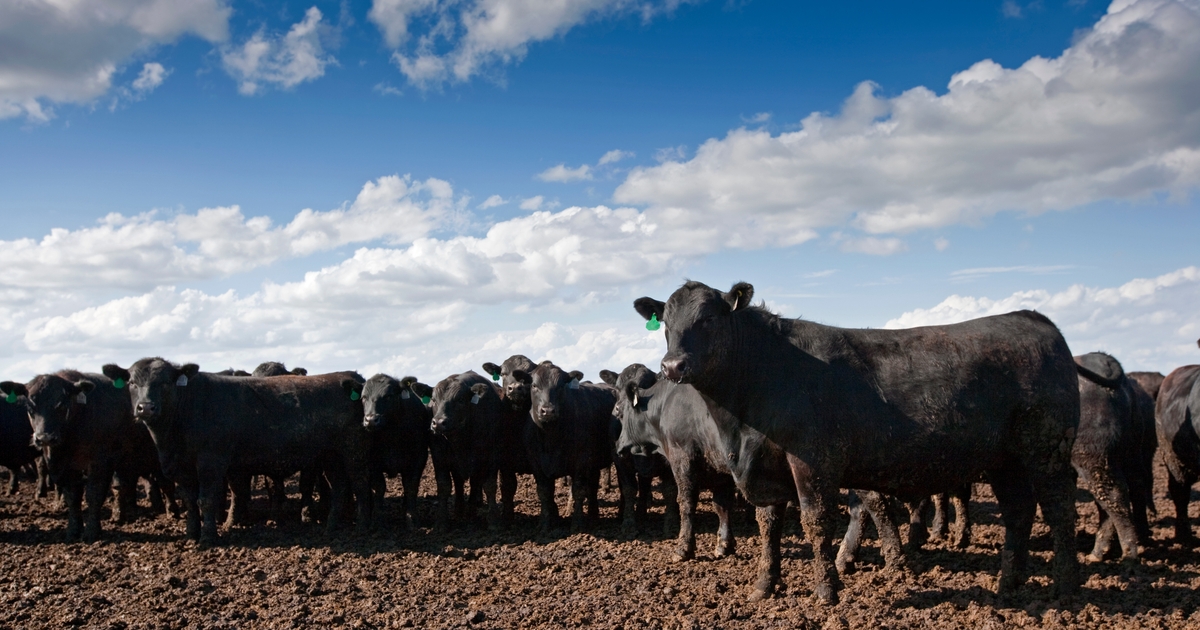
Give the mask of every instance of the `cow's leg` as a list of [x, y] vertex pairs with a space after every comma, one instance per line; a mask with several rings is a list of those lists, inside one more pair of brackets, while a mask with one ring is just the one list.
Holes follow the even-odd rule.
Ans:
[[1147, 515], [1148, 510], [1153, 507], [1152, 476], [1147, 476], [1149, 471], [1137, 470], [1132, 473], [1127, 473], [1132, 511], [1131, 516], [1139, 544], [1146, 546], [1150, 545], [1153, 541]]
[[555, 488], [555, 479], [538, 474], [535, 478], [540, 506], [539, 529], [542, 533], [548, 533], [556, 522], [559, 516], [554, 498]]
[[928, 529], [928, 540], [933, 541], [940, 541], [946, 536], [948, 528], [948, 505], [949, 493], [938, 493], [929, 498], [934, 508], [934, 514], [933, 519]]
[[185, 481], [177, 485], [177, 491], [182, 501], [185, 513], [185, 536], [191, 540], [199, 541], [201, 530], [201, 522], [198, 499], [198, 484], [194, 481]]
[[652, 501], [653, 485], [653, 476], [649, 474], [637, 474], [637, 498], [635, 507], [636, 511], [636, 517], [639, 521], [644, 522]]
[[67, 509], [67, 526], [65, 536], [68, 543], [79, 539], [83, 529], [82, 504], [84, 489], [84, 480], [81, 472], [72, 470], [59, 475], [55, 481]]
[[[202, 547], [215, 545], [218, 541], [218, 533], [217, 516], [226, 495], [226, 481], [228, 474], [228, 467], [221, 462], [213, 460], [208, 462], [203, 457], [197, 463], [198, 490], [196, 503], [201, 517], [199, 542]], [[247, 486], [249, 482], [249, 476], [245, 476]], [[235, 510], [229, 509], [230, 514]]]
[[277, 525], [281, 525], [285, 519], [284, 515], [286, 496], [286, 483], [287, 475], [273, 475], [268, 477], [269, 481], [268, 492], [270, 511], [270, 519]]
[[488, 471], [485, 476], [482, 487], [486, 505], [486, 520], [489, 531], [498, 531], [501, 526], [501, 510], [499, 502], [497, 499], [497, 479], [499, 471], [493, 468]]
[[620, 494], [618, 517], [621, 522], [621, 531], [624, 536], [629, 537], [636, 535], [638, 528], [637, 516], [635, 507], [637, 490], [637, 475], [634, 467], [628, 456], [617, 456], [615, 464]]
[[125, 470], [116, 470], [113, 474], [115, 481], [115, 499], [111, 511], [110, 520], [115, 523], [132, 522], [136, 501], [139, 477], [135, 474], [131, 474]]
[[[249, 506], [253, 476], [239, 472], [230, 472], [227, 480], [229, 492], [232, 496], [231, 504], [228, 509], [224, 526], [230, 528], [237, 526], [250, 526]], [[202, 512], [205, 507], [201, 506]]]
[[835, 567], [839, 572], [844, 574], [854, 572], [856, 555], [862, 540], [864, 520], [866, 516], [866, 508], [858, 493], [851, 491], [848, 495], [847, 507], [849, 515], [849, 521], [846, 532], [839, 547], [835, 562]]
[[752, 601], [757, 601], [771, 596], [779, 584], [781, 573], [781, 548], [782, 516], [785, 504], [756, 508], [756, 516], [759, 527], [759, 535], [762, 545], [758, 566], [758, 575], [748, 598]]
[[906, 543], [906, 549], [913, 551], [920, 551], [931, 537], [924, 521], [924, 513], [931, 502], [929, 497], [924, 497], [917, 501], [906, 501], [905, 506], [908, 512], [909, 520], [909, 528], [908, 539]]
[[674, 561], [685, 561], [694, 558], [696, 545], [695, 541], [694, 524], [695, 509], [699, 493], [698, 462], [685, 454], [671, 461], [677, 485], [677, 499], [679, 514], [680, 528], [673, 557]]
[[434, 530], [439, 531], [445, 531], [449, 527], [453, 485], [452, 476], [448, 466], [435, 466], [435, 477], [438, 501]]
[[401, 478], [403, 489], [404, 512], [403, 521], [405, 527], [410, 530], [418, 526], [418, 502], [419, 488], [424, 465], [422, 460], [420, 469], [415, 467], [401, 473]]
[[660, 486], [664, 502], [664, 512], [663, 533], [664, 537], [669, 537], [676, 532], [679, 524], [679, 511], [677, 498], [678, 490], [673, 474], [669, 469], [664, 469], [660, 477]]
[[88, 475], [86, 485], [86, 491], [87, 507], [82, 537], [83, 541], [88, 543], [97, 541], [101, 533], [101, 512], [104, 502], [112, 491], [113, 473], [111, 467], [104, 465], [95, 465]]
[[350, 498], [351, 490], [349, 477], [341, 462], [326, 462], [330, 465], [323, 466], [330, 488], [330, 503], [325, 525], [327, 534], [331, 535], [341, 528], [343, 521], [347, 516], [347, 510]]
[[501, 469], [500, 474], [500, 491], [502, 507], [502, 515], [503, 521], [506, 526], [511, 524], [513, 518], [515, 502], [515, 496], [518, 486], [517, 474], [511, 470]]
[[584, 501], [587, 494], [587, 486], [586, 473], [577, 472], [571, 476], [571, 532], [575, 534], [586, 530], [586, 523], [584, 515]]
[[[1103, 506], [1103, 511], [1112, 522], [1120, 542], [1125, 560], [1136, 560], [1138, 556], [1137, 534], [1131, 521], [1129, 491], [1124, 477], [1106, 465], [1095, 465], [1085, 472], [1089, 487], [1098, 505]], [[1110, 541], [1102, 539], [1098, 532], [1095, 549], [1089, 558], [1092, 561], [1101, 561]], [[1105, 549], [1099, 549], [1103, 542]]]
[[151, 513], [156, 516], [168, 512], [164, 500], [165, 490], [162, 486], [161, 480], [158, 475], [152, 473], [147, 476], [148, 489], [147, 493], [150, 505]]
[[[373, 513], [380, 515], [384, 514], [386, 509], [385, 499], [386, 491], [386, 475], [382, 470], [374, 469], [369, 472], [370, 498], [372, 505]], [[403, 485], [405, 477], [402, 473], [401, 480]]]
[[9, 496], [17, 494], [18, 490], [18, 474], [19, 468], [9, 468], [5, 467], [9, 474], [9, 478], [5, 494]]
[[369, 464], [364, 450], [363, 454], [356, 456], [347, 456], [343, 459], [347, 461], [346, 483], [356, 499], [356, 519], [355, 528], [358, 533], [368, 532], [374, 528], [374, 511], [375, 503], [372, 495], [369, 472]]
[[973, 485], [969, 483], [949, 493], [951, 504], [954, 508], [955, 518], [954, 524], [951, 530], [951, 543], [955, 548], [964, 549], [970, 546], [971, 536], [971, 523], [969, 513], [969, 507]]
[[988, 479], [996, 496], [1005, 530], [1005, 539], [1001, 555], [1001, 565], [997, 593], [1008, 594], [1024, 583], [1027, 577], [1028, 544], [1036, 510], [1036, 502], [1032, 493], [1031, 483], [1025, 471], [1019, 466], [1009, 466], [1005, 468], [988, 472]]
[[881, 554], [884, 558], [886, 568], [893, 570], [901, 569], [904, 565], [904, 556], [901, 546], [898, 531], [889, 513], [887, 501], [883, 495], [877, 492], [869, 491], [855, 491], [862, 500], [865, 508], [875, 524], [880, 538]]
[[[736, 540], [731, 531], [731, 517], [736, 507], [736, 490], [731, 477], [724, 475], [719, 475], [720, 479], [712, 484], [713, 506], [719, 520], [716, 546], [714, 550], [714, 556], [718, 558], [734, 555], [736, 550]], [[682, 530], [682, 514], [680, 520]]]
[[[1050, 529], [1054, 548], [1053, 566], [1055, 594], [1059, 597], [1072, 597], [1078, 592], [1080, 583], [1079, 568], [1075, 545], [1076, 510], [1074, 497], [1077, 485], [1074, 470], [1064, 456], [1063, 462], [1033, 479], [1033, 489], [1044, 520]], [[1136, 537], [1133, 541], [1136, 546]]]
[[597, 469], [586, 470], [584, 475], [587, 510], [588, 525], [591, 526], [598, 522], [600, 516], [599, 505], [599, 493], [601, 470]]
[[1191, 531], [1188, 510], [1192, 485], [1196, 483], [1196, 477], [1185, 472], [1183, 478], [1177, 479], [1173, 471], [1168, 478], [1168, 492], [1174, 505], [1176, 515], [1174, 527], [1175, 531], [1174, 536], [1175, 542], [1186, 547], [1194, 547], [1200, 545], [1200, 539], [1193, 535]]
[[37, 498], [44, 498], [49, 492], [53, 484], [49, 474], [44, 457], [39, 457], [35, 460], [38, 482], [36, 494]]
[[1113, 536], [1116, 532], [1114, 521], [1108, 514], [1100, 502], [1096, 501], [1095, 503], [1099, 518], [1098, 525], [1093, 548], [1087, 559], [1092, 562], [1096, 562], [1101, 561], [1111, 548]]

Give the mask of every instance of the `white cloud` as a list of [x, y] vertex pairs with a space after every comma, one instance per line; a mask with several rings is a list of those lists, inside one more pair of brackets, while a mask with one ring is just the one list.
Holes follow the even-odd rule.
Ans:
[[494, 194], [490, 196], [477, 206], [478, 209], [487, 209], [507, 204], [509, 202], [499, 195]]
[[940, 252], [944, 251], [948, 249], [950, 245], [950, 241], [943, 237], [938, 237], [934, 242], [934, 246], [936, 250]]
[[607, 152], [598, 160], [598, 165], [606, 165], [611, 163], [615, 163], [624, 159], [630, 158], [634, 156], [634, 153], [615, 149]]
[[457, 210], [463, 200], [455, 200], [449, 183], [434, 179], [414, 183], [409, 177], [388, 176], [365, 184], [352, 204], [344, 208], [321, 212], [308, 209], [299, 212], [288, 224], [277, 226], [267, 217], [246, 218], [237, 206], [202, 209], [195, 213], [160, 219], [155, 211], [133, 216], [110, 214], [93, 227], [71, 230], [56, 228], [40, 240], [28, 238], [0, 242], [0, 266], [6, 270], [0, 280], [0, 290], [44, 288], [86, 290], [90, 288], [143, 288], [242, 272], [284, 258], [303, 256], [349, 244], [380, 240], [406, 244], [426, 235]]
[[908, 247], [901, 239], [894, 238], [860, 237], [858, 238], [838, 238], [834, 240], [840, 241], [839, 250], [848, 253], [859, 253], [880, 256], [886, 256], [907, 251]]
[[1194, 318], [1200, 299], [1200, 267], [1183, 268], [1154, 278], [1132, 280], [1117, 287], [1100, 288], [1076, 285], [1057, 293], [1039, 289], [1018, 292], [1001, 299], [953, 295], [932, 308], [909, 311], [883, 325], [886, 329], [954, 323], [978, 317], [1004, 313], [1020, 309], [1035, 309], [1051, 318], [1063, 332], [1074, 354], [1096, 351], [1110, 352], [1121, 361], [1127, 370], [1147, 369], [1167, 372], [1182, 364], [1200, 362], [1195, 340], [1200, 336], [1200, 323]]
[[325, 67], [336, 61], [323, 50], [320, 34], [322, 14], [315, 6], [308, 9], [303, 20], [293, 25], [287, 34], [281, 37], [269, 35], [261, 30], [240, 46], [226, 48], [222, 53], [222, 60], [227, 72], [239, 82], [238, 91], [245, 95], [257, 95], [264, 85], [273, 85], [286, 89], [292, 88], [301, 83], [317, 79], [324, 75]]
[[669, 156], [661, 165], [634, 169], [613, 195], [618, 203], [641, 204], [686, 216], [686, 224], [721, 223], [738, 235], [747, 223], [769, 224], [773, 231], [787, 236], [848, 224], [875, 235], [977, 221], [1006, 209], [1032, 213], [1076, 207], [1099, 200], [1139, 198], [1163, 192], [1186, 196], [1200, 181], [1200, 3], [1190, 0], [1118, 0], [1092, 29], [1084, 33], [1057, 59], [1033, 58], [1013, 70], [986, 59], [953, 76], [944, 95], [919, 86], [892, 98], [880, 97], [870, 81], [860, 84], [837, 115], [814, 113], [805, 118], [799, 130], [775, 135], [760, 129], [736, 129], [702, 144], [690, 160]]
[[477, 75], [523, 59], [530, 44], [559, 37], [580, 24], [617, 15], [640, 14], [644, 20], [677, 8], [683, 0], [374, 0], [367, 16], [381, 31], [387, 44], [394, 49], [393, 60], [410, 83], [424, 89], [439, 86], [448, 81], [464, 82]]
[[960, 280], [973, 279], [1003, 273], [1023, 273], [1039, 275], [1054, 274], [1074, 269], [1076, 265], [1018, 265], [1015, 266], [970, 268], [953, 271], [950, 275], [953, 280]]
[[544, 202], [544, 197], [540, 195], [522, 200], [519, 206], [520, 209], [533, 211], [541, 208]]
[[558, 164], [538, 174], [537, 177], [543, 181], [566, 183], [575, 181], [588, 180], [592, 180], [591, 167], [585, 164], [573, 169], [567, 167], [563, 164]]
[[770, 121], [772, 114], [769, 112], [760, 112], [748, 117], [742, 116], [743, 122], [750, 124], [762, 124]]
[[397, 88], [385, 82], [380, 82], [373, 87], [373, 91], [386, 96], [388, 95], [395, 96], [402, 96], [403, 92]]
[[133, 89], [140, 93], [149, 93], [161, 85], [170, 72], [158, 63], [153, 62], [149, 63], [145, 63], [138, 77], [132, 84]]
[[107, 93], [112, 86], [114, 76], [138, 53], [159, 45], [173, 42], [186, 35], [194, 35], [215, 43], [223, 42], [227, 38], [230, 9], [226, 0], [90, 0], [86, 2], [39, 0], [0, 1], [0, 118], [24, 115], [30, 120], [45, 121], [53, 115], [52, 104], [89, 102]]

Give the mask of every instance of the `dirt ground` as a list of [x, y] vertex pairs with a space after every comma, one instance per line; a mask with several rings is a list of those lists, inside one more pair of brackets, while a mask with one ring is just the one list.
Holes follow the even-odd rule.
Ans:
[[[663, 505], [657, 500], [639, 538], [623, 540], [616, 518], [617, 490], [603, 494], [602, 521], [586, 534], [569, 535], [566, 528], [544, 538], [536, 535], [537, 501], [531, 478], [522, 478], [515, 525], [508, 531], [490, 534], [479, 524], [458, 524], [446, 534], [395, 531], [400, 501], [390, 498], [380, 531], [370, 535], [341, 534], [329, 538], [318, 525], [266, 523], [266, 493], [256, 490], [254, 507], [258, 525], [222, 532], [222, 546], [204, 551], [183, 540], [183, 522], [164, 515], [118, 526], [107, 524], [104, 539], [97, 544], [61, 543], [66, 515], [49, 499], [31, 499], [32, 483], [23, 483], [20, 496], [0, 497], [0, 627], [175, 628], [251, 628], [351, 626], [360, 628], [527, 627], [670, 628], [1005, 628], [1009, 627], [1148, 628], [1200, 628], [1200, 553], [1163, 544], [1145, 549], [1141, 562], [1131, 565], [1116, 561], [1082, 565], [1083, 593], [1073, 603], [1049, 600], [1049, 531], [1040, 524], [1034, 529], [1034, 578], [1018, 593], [1002, 600], [994, 595], [1002, 533], [988, 487], [978, 484], [972, 505], [973, 545], [963, 552], [931, 544], [901, 572], [885, 572], [872, 527], [855, 573], [845, 576], [839, 605], [824, 608], [811, 597], [806, 568], [811, 552], [791, 511], [784, 537], [783, 587], [775, 598], [753, 604], [746, 599], [758, 551], [753, 515], [737, 517], [737, 557], [713, 559], [716, 519], [705, 496], [698, 515], [698, 559], [683, 564], [670, 561], [674, 541], [662, 535]], [[1165, 474], [1159, 466], [1156, 482], [1157, 516], [1152, 518], [1156, 541], [1165, 541], [1171, 532], [1173, 510], [1165, 496]], [[1090, 550], [1097, 514], [1080, 491], [1078, 549]], [[423, 516], [433, 516], [431, 474], [421, 486]], [[560, 483], [559, 503], [565, 513], [567, 493]], [[1192, 518], [1200, 517], [1200, 503], [1193, 501]]]

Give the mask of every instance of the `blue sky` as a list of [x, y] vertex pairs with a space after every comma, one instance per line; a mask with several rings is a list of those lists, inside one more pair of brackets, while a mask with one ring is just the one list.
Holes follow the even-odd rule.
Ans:
[[86, 369], [156, 354], [214, 369], [278, 360], [308, 368], [416, 374], [429, 381], [519, 352], [589, 372], [661, 357], [661, 335], [647, 334], [629, 303], [642, 294], [664, 297], [686, 277], [723, 287], [739, 279], [755, 283], [758, 297], [786, 314], [850, 327], [944, 323], [1019, 308], [1038, 308], [1058, 321], [1076, 353], [1109, 349], [1131, 369], [1168, 370], [1198, 360], [1200, 272], [1193, 242], [1200, 231], [1200, 2], [1155, 0], [934, 3], [623, 0], [394, 0], [264, 3], [217, 0], [95, 0], [57, 8], [37, 0], [0, 8], [0, 254], [0, 367], [13, 379], [70, 365]]

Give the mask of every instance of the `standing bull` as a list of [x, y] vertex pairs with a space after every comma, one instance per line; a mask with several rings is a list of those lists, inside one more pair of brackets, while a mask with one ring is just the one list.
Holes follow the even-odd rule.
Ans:
[[[821, 601], [835, 602], [839, 581], [832, 553], [832, 512], [840, 488], [865, 489], [911, 499], [951, 490], [973, 481], [985, 471], [998, 501], [1006, 529], [999, 583], [1000, 592], [1010, 592], [1026, 580], [1029, 538], [1039, 504], [1054, 540], [1054, 584], [1060, 595], [1070, 595], [1078, 589], [1078, 562], [1074, 551], [1075, 475], [1069, 459], [1079, 421], [1078, 380], [1068, 345], [1052, 322], [1036, 312], [1023, 311], [956, 324], [900, 330], [844, 329], [780, 317], [750, 303], [754, 287], [738, 282], [726, 294], [697, 282], [687, 282], [664, 302], [645, 297], [635, 301], [635, 309], [648, 320], [655, 316], [665, 327], [668, 350], [661, 363], [664, 377], [696, 387], [725, 446], [731, 471], [746, 499], [757, 505], [777, 505], [794, 493], [798, 497], [805, 534], [814, 551], [814, 593]], [[791, 474], [788, 479], [765, 473], [764, 461], [785, 460]]]
[[1174, 504], [1176, 512], [1174, 539], [1177, 543], [1188, 546], [1198, 546], [1200, 542], [1191, 531], [1188, 510], [1192, 487], [1200, 476], [1200, 365], [1188, 365], [1176, 369], [1169, 374], [1162, 383], [1157, 398], [1155, 415], [1159, 445], [1163, 461], [1169, 473], [1168, 492]]

